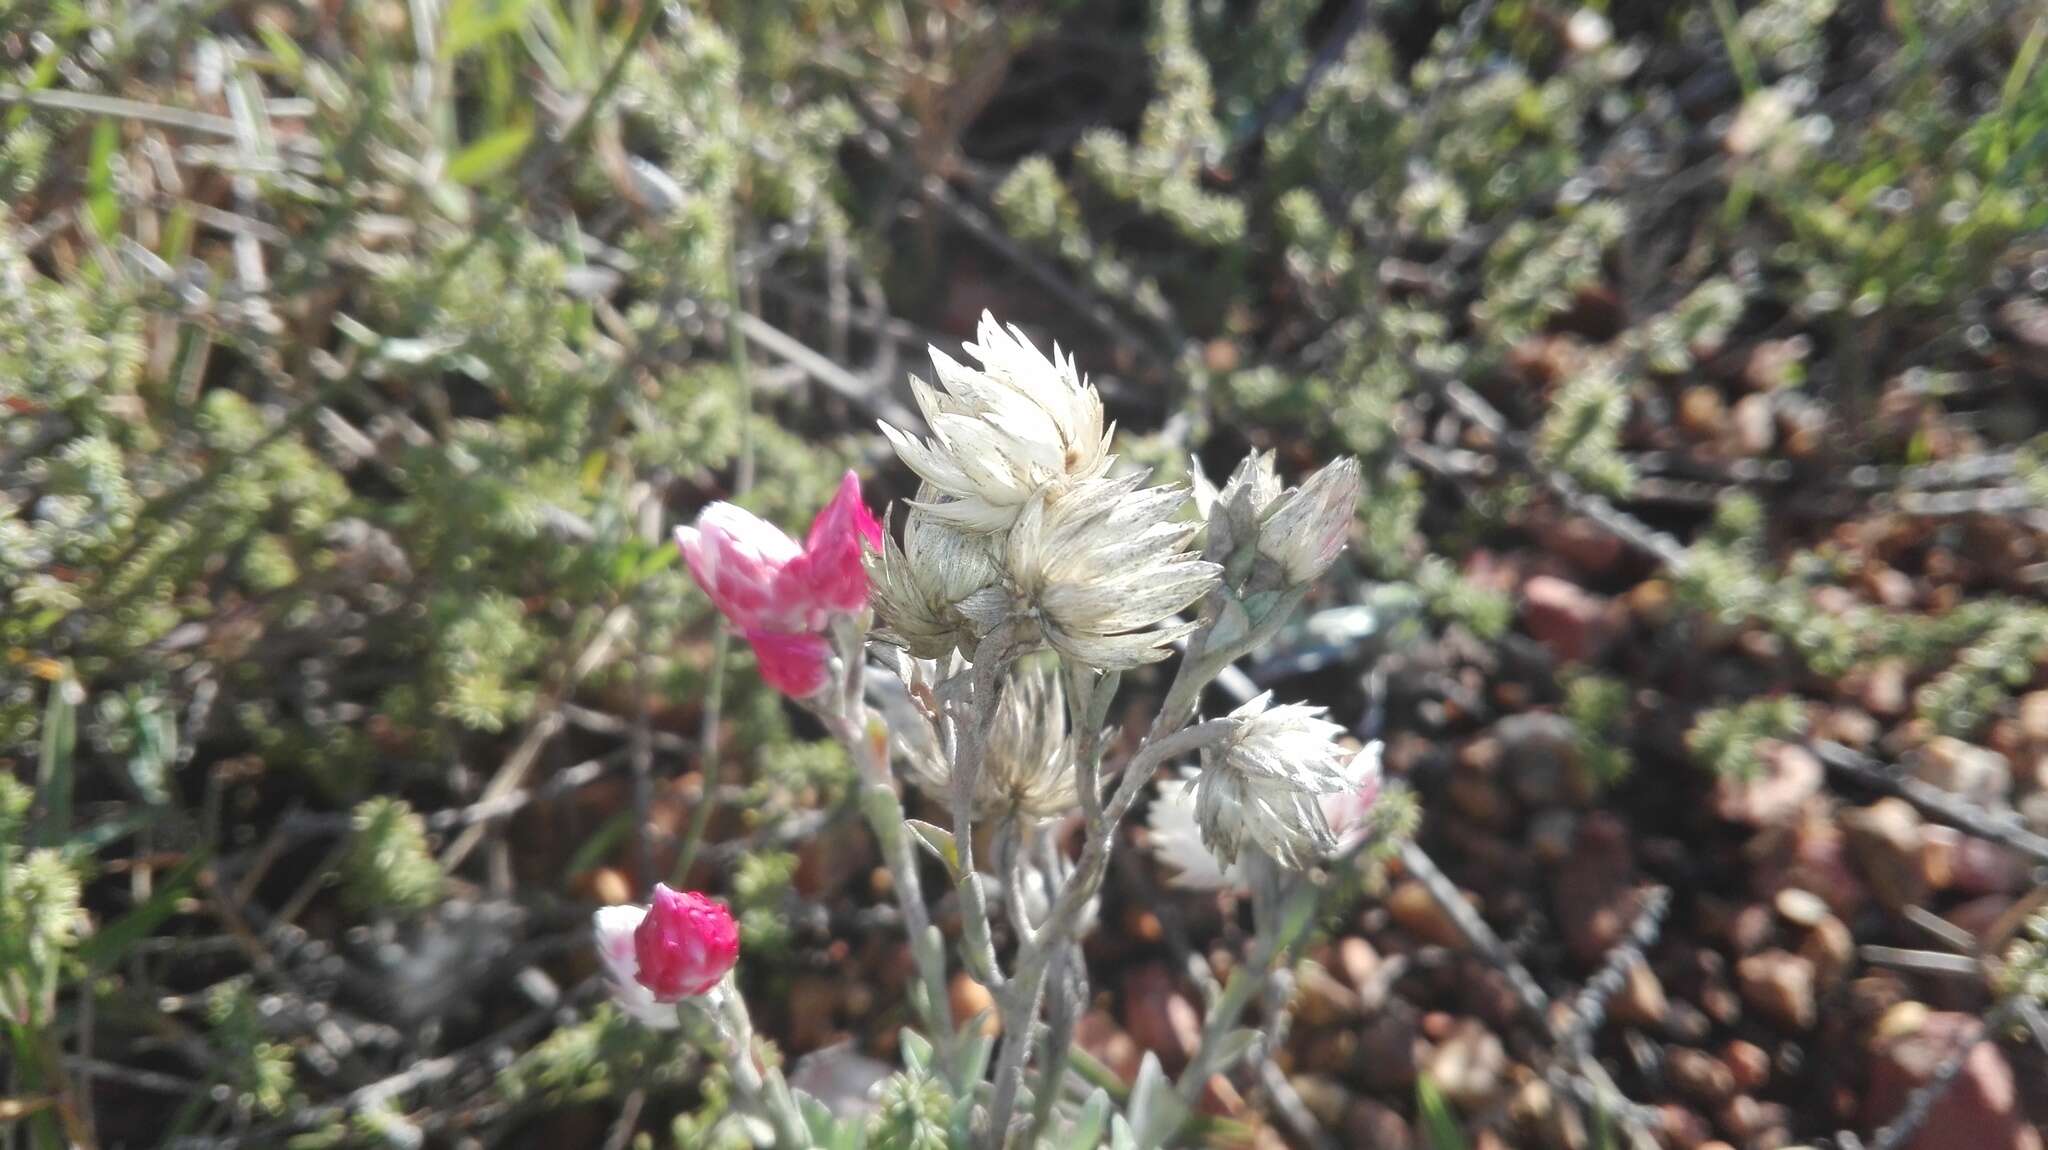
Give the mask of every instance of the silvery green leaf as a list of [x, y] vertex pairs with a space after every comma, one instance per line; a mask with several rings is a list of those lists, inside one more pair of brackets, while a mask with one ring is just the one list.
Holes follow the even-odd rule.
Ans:
[[776, 1141], [774, 1127], [765, 1119], [755, 1115], [745, 1114], [736, 1114], [727, 1119], [737, 1124], [751, 1144], [758, 1147], [773, 1147]]
[[905, 1068], [912, 1071], [925, 1071], [929, 1069], [934, 1052], [930, 1042], [921, 1035], [906, 1027], [900, 1030], [899, 1040]]
[[1112, 1115], [1110, 1130], [1110, 1150], [1140, 1150], [1140, 1146], [1130, 1125], [1122, 1114]]
[[821, 1148], [839, 1144], [840, 1123], [824, 1104], [810, 1095], [798, 1093], [796, 1097], [797, 1104], [814, 1143]]
[[906, 823], [923, 846], [946, 867], [950, 877], [957, 883], [960, 877], [960, 864], [958, 848], [953, 836], [949, 831], [921, 820], [909, 819]]
[[1155, 1053], [1148, 1050], [1141, 1064], [1127, 1104], [1132, 1126], [1132, 1136], [1140, 1150], [1162, 1146], [1178, 1132], [1188, 1116], [1188, 1109], [1175, 1091], [1172, 1082], [1165, 1074]]
[[1074, 1124], [1066, 1133], [1063, 1144], [1065, 1150], [1099, 1150], [1104, 1127], [1110, 1112], [1110, 1100], [1106, 1091], [1098, 1086], [1089, 1097]]
[[958, 1030], [957, 1060], [954, 1081], [979, 1082], [985, 1074], [995, 1041], [981, 1032], [986, 1010], [967, 1020]]

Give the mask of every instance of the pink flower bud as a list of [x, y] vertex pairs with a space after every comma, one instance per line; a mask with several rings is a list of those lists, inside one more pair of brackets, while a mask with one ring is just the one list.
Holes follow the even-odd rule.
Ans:
[[649, 909], [633, 934], [636, 981], [662, 1003], [709, 993], [737, 960], [739, 941], [736, 923], [727, 908], [697, 892], [678, 892], [664, 884], [656, 884]]
[[800, 547], [779, 529], [735, 505], [719, 501], [704, 509], [694, 525], [677, 528], [677, 545], [697, 582], [724, 616], [743, 630], [764, 629], [792, 631], [805, 628], [809, 601], [789, 594], [780, 584], [784, 570], [803, 553]]

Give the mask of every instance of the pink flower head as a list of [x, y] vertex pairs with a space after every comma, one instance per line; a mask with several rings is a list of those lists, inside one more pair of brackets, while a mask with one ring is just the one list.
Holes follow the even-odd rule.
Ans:
[[716, 503], [702, 511], [694, 525], [677, 528], [677, 544], [693, 575], [723, 615], [742, 631], [754, 648], [765, 680], [787, 694], [803, 698], [825, 686], [830, 648], [824, 637], [834, 616], [859, 614], [866, 606], [869, 580], [862, 561], [865, 546], [881, 546], [881, 525], [862, 500], [858, 475], [848, 470], [834, 497], [817, 515], [802, 546], [774, 526], [729, 503]]
[[659, 1002], [669, 1003], [710, 992], [737, 961], [739, 943], [737, 925], [726, 907], [697, 892], [679, 892], [663, 884], [656, 884], [648, 911], [633, 933], [635, 980]]

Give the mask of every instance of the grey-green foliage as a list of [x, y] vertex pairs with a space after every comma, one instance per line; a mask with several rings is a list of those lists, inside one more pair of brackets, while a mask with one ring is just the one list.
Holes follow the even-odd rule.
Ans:
[[365, 911], [400, 914], [422, 910], [439, 902], [446, 878], [429, 848], [423, 820], [405, 801], [379, 796], [364, 800], [354, 811], [352, 835], [341, 863], [345, 894], [356, 907]]
[[1633, 768], [1633, 758], [1627, 744], [1631, 692], [1627, 683], [1608, 676], [1589, 673], [1576, 676], [1568, 682], [1562, 712], [1572, 725], [1579, 762], [1595, 781], [1605, 784], [1617, 782]]
[[1608, 495], [1625, 494], [1633, 481], [1632, 469], [1618, 451], [1621, 428], [1627, 416], [1628, 396], [1620, 382], [1606, 365], [1592, 365], [1560, 387], [1539, 429], [1534, 455], [1544, 464], [1572, 476], [1593, 490]]
[[1805, 733], [1807, 722], [1803, 703], [1794, 696], [1777, 696], [1709, 710], [1700, 714], [1686, 736], [1687, 747], [1699, 761], [1717, 776], [1744, 780], [1758, 778], [1766, 769], [1758, 745], [1765, 740], [1787, 740]]
[[1205, 190], [1198, 177], [1204, 165], [1219, 157], [1225, 137], [1213, 113], [1214, 98], [1208, 64], [1193, 42], [1189, 0], [1163, 0], [1155, 12], [1155, 25], [1149, 45], [1155, 63], [1160, 96], [1147, 106], [1135, 136], [1128, 138], [1103, 129], [1085, 134], [1075, 149], [1076, 164], [1107, 194], [1163, 218], [1183, 237], [1202, 246], [1221, 247], [1242, 238], [1245, 208], [1237, 200]]

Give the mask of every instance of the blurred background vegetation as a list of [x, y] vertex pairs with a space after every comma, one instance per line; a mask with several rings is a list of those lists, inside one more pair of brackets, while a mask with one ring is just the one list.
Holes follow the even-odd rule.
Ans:
[[[794, 1057], [842, 1036], [892, 1062], [905, 963], [835, 749], [760, 686], [674, 561], [668, 528], [714, 497], [798, 526], [850, 465], [878, 504], [912, 490], [873, 433], [930, 343], [955, 344], [984, 307], [1076, 352], [1118, 416], [1123, 455], [1169, 475], [1273, 445], [1291, 474], [1347, 450], [1368, 464], [1353, 560], [1257, 681], [1295, 680], [1365, 734], [1383, 729], [1455, 877], [1483, 892], [1552, 809], [1620, 815], [1646, 845], [1623, 863], [1677, 886], [1685, 938], [1772, 859], [1764, 814], [1698, 829], [1702, 796], [1738, 803], [1808, 738], [1940, 766], [1939, 784], [2048, 833], [2048, 629], [2043, 416], [2048, 404], [2048, 20], [2016, 0], [1466, 0], [721, 0], [665, 5], [574, 0], [0, 0], [0, 764], [0, 1015], [10, 1047], [0, 1123], [15, 1146], [698, 1145], [725, 1103], [716, 1075], [598, 1005], [586, 915], [673, 873], [734, 903], [767, 1032]], [[1154, 879], [1133, 873], [1111, 897], [1095, 981], [1126, 1032], [1159, 954], [1229, 945], [1230, 917], [1196, 907], [1185, 924], [1120, 918]], [[1403, 1131], [1452, 1107], [1479, 1137], [1506, 1120], [1478, 1095], [1312, 1065], [1348, 1098], [1321, 1121], [1343, 1131], [1367, 1101]], [[1568, 785], [1485, 795], [1465, 750], [1532, 716], [1557, 733]], [[1765, 1089], [1788, 1138], [1859, 1124], [1816, 1083], [1823, 1048]], [[1503, 932], [1554, 933], [1538, 897], [1480, 900]], [[1636, 1075], [1627, 1084], [1746, 1144], [1699, 1098]], [[1424, 933], [1414, 922], [1346, 918], [1327, 936]], [[1688, 869], [1652, 846], [1704, 838], [1727, 848]], [[1838, 1053], [1852, 1098], [1866, 1071], [1860, 1031]], [[1571, 980], [1595, 957], [1565, 946], [1540, 972]], [[1242, 1139], [1282, 1135], [1239, 1099]], [[1838, 909], [1866, 941], [1898, 928]]]

